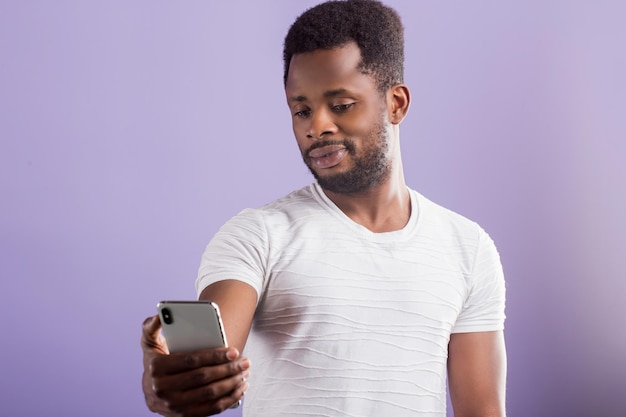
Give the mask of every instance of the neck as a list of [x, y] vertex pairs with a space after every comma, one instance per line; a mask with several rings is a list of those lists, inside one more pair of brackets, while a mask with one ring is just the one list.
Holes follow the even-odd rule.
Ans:
[[389, 232], [402, 229], [408, 223], [411, 212], [410, 195], [405, 183], [401, 164], [399, 161], [393, 168], [389, 178], [382, 183], [360, 193], [348, 194], [341, 194], [323, 190], [329, 199], [353, 221], [376, 233]]

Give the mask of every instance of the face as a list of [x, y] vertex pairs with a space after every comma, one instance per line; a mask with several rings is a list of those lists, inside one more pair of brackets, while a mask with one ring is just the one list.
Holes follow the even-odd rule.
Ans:
[[317, 50], [313, 52], [294, 55], [291, 60], [286, 86], [286, 94], [292, 117], [294, 132], [304, 161], [322, 188], [332, 192], [346, 194], [362, 192], [385, 181], [390, 176], [391, 166], [389, 154], [389, 136], [385, 97], [378, 89], [373, 78], [361, 72], [358, 68], [361, 58], [360, 51], [356, 43], [350, 43], [345, 46], [330, 50]]

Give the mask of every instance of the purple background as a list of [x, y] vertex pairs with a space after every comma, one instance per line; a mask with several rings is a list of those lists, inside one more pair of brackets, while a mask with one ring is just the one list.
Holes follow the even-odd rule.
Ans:
[[[281, 51], [284, 34], [295, 17], [315, 1], [59, 1], [0, 1], [0, 271], [2, 279], [0, 390], [2, 416], [150, 416], [140, 390], [140, 324], [161, 298], [195, 299], [193, 284], [202, 249], [219, 226], [242, 208], [260, 205], [312, 181], [297, 152], [283, 95]], [[479, 222], [496, 239], [508, 279], [507, 336], [509, 359], [508, 407], [510, 416], [612, 417], [626, 415], [625, 256], [626, 154], [626, 7], [622, 1], [414, 2], [388, 1], [402, 14], [406, 29], [406, 80], [412, 90], [412, 108], [401, 129], [407, 182], [428, 197]]]

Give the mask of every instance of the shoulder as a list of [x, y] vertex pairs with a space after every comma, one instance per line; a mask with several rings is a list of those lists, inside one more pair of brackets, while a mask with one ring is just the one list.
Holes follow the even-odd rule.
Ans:
[[296, 190], [270, 203], [255, 209], [247, 209], [268, 215], [277, 214], [290, 214], [305, 209], [310, 209], [319, 206], [316, 197], [315, 187], [313, 185], [309, 185], [297, 190]]
[[223, 228], [242, 227], [247, 228], [251, 227], [269, 229], [281, 228], [281, 225], [285, 227], [322, 209], [317, 197], [313, 186], [310, 185], [294, 191], [280, 198], [260, 207], [252, 208], [246, 208], [232, 218], [225, 224]]
[[474, 221], [454, 211], [436, 203], [427, 198], [416, 191], [411, 190], [418, 205], [418, 213], [420, 226], [424, 229], [441, 234], [447, 234], [466, 238], [477, 237], [485, 232], [480, 225]]
[[460, 214], [433, 202], [415, 191], [419, 209], [418, 234], [425, 238], [432, 247], [439, 251], [448, 253], [462, 265], [461, 269], [466, 273], [473, 273], [477, 264], [481, 265], [481, 259], [486, 258], [492, 259], [489, 264], [499, 264], [499, 257], [494, 242], [485, 230], [476, 222]]

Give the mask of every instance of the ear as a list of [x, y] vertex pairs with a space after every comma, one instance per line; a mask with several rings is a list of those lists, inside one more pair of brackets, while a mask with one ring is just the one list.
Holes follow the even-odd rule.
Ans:
[[410, 92], [408, 86], [404, 84], [396, 84], [389, 89], [387, 93], [387, 104], [389, 119], [392, 124], [400, 124], [408, 112], [410, 105]]

